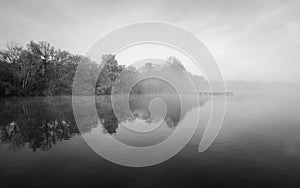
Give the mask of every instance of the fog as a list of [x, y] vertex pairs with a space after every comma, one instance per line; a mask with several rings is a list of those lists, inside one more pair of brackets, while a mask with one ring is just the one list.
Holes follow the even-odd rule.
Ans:
[[24, 44], [31, 40], [40, 41], [45, 40], [60, 48], [67, 50], [73, 53], [85, 54], [92, 45], [100, 38], [107, 33], [122, 26], [138, 22], [149, 21], [160, 21], [178, 25], [190, 31], [200, 39], [208, 47], [220, 66], [226, 80], [236, 80], [270, 82], [299, 82], [298, 73], [300, 69], [299, 61], [300, 39], [299, 29], [300, 25], [299, 1], [239, 1], [235, 0], [229, 1], [172, 1], [168, 0], [158, 1], [68, 1], [18, 1], [0, 1], [0, 20], [1, 24], [0, 47], [4, 47], [8, 41], [14, 41]]

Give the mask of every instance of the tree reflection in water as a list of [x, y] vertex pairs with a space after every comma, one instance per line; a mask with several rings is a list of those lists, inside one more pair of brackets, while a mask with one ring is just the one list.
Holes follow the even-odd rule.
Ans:
[[[32, 149], [32, 151], [43, 150], [49, 150], [58, 142], [70, 139], [74, 136], [80, 134], [80, 132], [76, 124], [72, 109], [72, 101], [71, 97], [55, 97], [47, 98], [40, 97], [36, 98], [26, 98], [4, 99], [0, 99], [0, 134], [1, 144], [8, 144], [12, 152], [25, 147]], [[92, 117], [87, 110], [84, 114], [83, 120], [85, 127], [80, 129], [82, 132], [88, 132], [99, 125], [103, 126], [103, 133], [108, 134], [112, 134], [116, 133], [120, 123], [127, 122], [133, 122], [138, 119], [150, 123], [162, 120], [171, 128], [178, 126], [180, 122], [180, 117], [184, 117], [186, 113], [197, 106], [195, 99], [184, 101], [181, 109], [179, 99], [175, 96], [159, 96], [164, 101], [167, 108], [166, 116], [164, 117], [159, 114], [151, 114], [148, 108], [150, 100], [159, 97], [150, 95], [144, 96], [135, 95], [130, 97], [130, 111], [122, 110], [122, 105], [112, 105], [110, 96], [100, 96], [96, 98], [96, 106], [99, 117]], [[200, 106], [204, 105], [207, 99], [200, 99]], [[119, 114], [117, 119], [115, 112]], [[121, 96], [120, 100], [124, 100]]]

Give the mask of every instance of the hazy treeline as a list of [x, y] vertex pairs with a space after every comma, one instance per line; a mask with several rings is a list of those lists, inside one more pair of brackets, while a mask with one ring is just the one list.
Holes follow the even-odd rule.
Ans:
[[[112, 92], [122, 93], [129, 92], [137, 94], [154, 91], [156, 92], [164, 90], [171, 91], [165, 87], [162, 87], [162, 82], [158, 80], [149, 82], [140, 83], [131, 89], [132, 86], [144, 75], [150, 74], [155, 75], [162, 75], [166, 78], [177, 84], [182, 90], [191, 91], [192, 87], [190, 81], [184, 78], [184, 74], [189, 75], [196, 84], [199, 91], [205, 84], [205, 80], [200, 76], [195, 76], [185, 71], [184, 67], [179, 60], [174, 57], [167, 58], [165, 65], [157, 65], [150, 62], [146, 64], [138, 70], [135, 67], [120, 65], [113, 54], [103, 55], [98, 64], [83, 55], [75, 55], [67, 51], [59, 49], [55, 49], [52, 45], [47, 42], [37, 42], [31, 41], [25, 47], [15, 43], [11, 43], [7, 45], [6, 49], [0, 50], [0, 96], [44, 96], [71, 95], [74, 78], [77, 68], [80, 64], [81, 71], [75, 83], [80, 85], [81, 90], [76, 94], [92, 94], [86, 91], [91, 91], [99, 95], [108, 95]], [[178, 73], [178, 66], [182, 70]], [[99, 74], [101, 68], [101, 73]]]

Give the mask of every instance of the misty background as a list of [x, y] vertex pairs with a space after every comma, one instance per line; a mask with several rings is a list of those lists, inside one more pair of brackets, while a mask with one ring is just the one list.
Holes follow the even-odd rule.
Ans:
[[145, 21], [160, 21], [175, 24], [183, 27], [195, 34], [209, 49], [219, 64], [226, 80], [235, 80], [269, 82], [288, 82], [299, 83], [300, 37], [300, 1], [294, 1], [204, 1], [105, 1], [39, 1], [35, 0], [31, 1], [13, 0], [11, 1], [0, 1], [0, 20], [1, 24], [0, 33], [0, 48], [4, 48], [9, 41], [16, 41], [24, 46], [29, 40], [40, 41], [47, 41], [59, 48], [78, 54], [84, 54], [97, 40], [107, 33], [124, 25]]

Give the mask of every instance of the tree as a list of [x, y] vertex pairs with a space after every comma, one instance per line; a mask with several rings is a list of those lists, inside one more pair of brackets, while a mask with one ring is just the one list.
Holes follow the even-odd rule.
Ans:
[[115, 60], [115, 55], [109, 54], [107, 55], [103, 55], [102, 58], [101, 72], [98, 78], [97, 83], [97, 88], [96, 93], [99, 94], [103, 95], [104, 94], [111, 94], [113, 83], [120, 74], [123, 68], [123, 66], [118, 65], [118, 63], [116, 59]]
[[95, 81], [87, 83], [90, 88], [95, 85], [97, 76], [96, 74], [99, 67], [87, 57], [72, 54], [67, 51], [59, 50], [61, 49], [56, 50], [52, 45], [45, 41], [39, 42], [30, 41], [25, 48], [16, 43], [11, 43], [4, 49], [0, 51], [0, 60], [1, 64], [0, 71], [2, 73], [0, 77], [0, 86], [1, 96], [41, 96], [64, 95], [70, 95], [72, 92], [73, 81], [78, 64], [83, 64], [86, 69], [84, 72], [89, 76], [83, 76], [82, 79], [90, 80], [92, 79]]
[[146, 63], [145, 64], [142, 68], [142, 73], [145, 74], [149, 74], [153, 72], [158, 70], [155, 64], [154, 64], [150, 62]]
[[171, 64], [169, 65], [174, 65], [178, 67], [184, 71], [186, 71], [185, 67], [183, 65], [180, 60], [173, 56], [167, 58], [167, 62]]
[[130, 94], [128, 93], [134, 94], [138, 94], [142, 93], [142, 88], [137, 85], [136, 85], [139, 80], [140, 75], [136, 68], [132, 66], [127, 66], [129, 67], [123, 66], [122, 71], [119, 75], [115, 81], [113, 85], [113, 93], [120, 94]]

